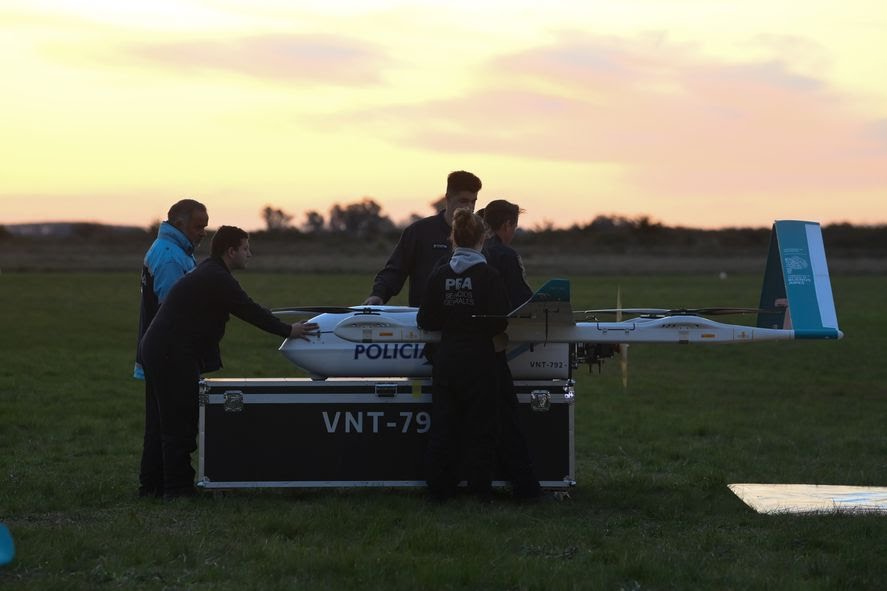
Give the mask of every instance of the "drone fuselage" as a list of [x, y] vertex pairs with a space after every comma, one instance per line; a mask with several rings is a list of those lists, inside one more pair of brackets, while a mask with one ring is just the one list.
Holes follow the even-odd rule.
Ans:
[[[286, 358], [316, 378], [337, 377], [391, 377], [426, 378], [431, 376], [431, 365], [425, 354], [425, 347], [439, 338], [438, 334], [419, 330], [416, 326], [416, 310], [406, 311], [402, 308], [379, 306], [369, 313], [356, 309], [349, 314], [324, 313], [309, 319], [319, 325], [319, 334], [306, 340], [286, 339], [279, 349]], [[536, 343], [514, 342], [505, 350], [514, 379], [567, 379], [570, 375], [570, 349], [567, 343]], [[360, 337], [368, 330], [366, 340]], [[342, 337], [343, 331], [351, 339]]]

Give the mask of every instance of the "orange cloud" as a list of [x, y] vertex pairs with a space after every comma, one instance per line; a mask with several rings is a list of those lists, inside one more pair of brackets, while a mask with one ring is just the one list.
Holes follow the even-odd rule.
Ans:
[[616, 163], [625, 169], [627, 181], [643, 192], [664, 195], [706, 195], [769, 192], [784, 194], [837, 190], [862, 191], [887, 187], [887, 124], [854, 110], [852, 97], [844, 96], [817, 79], [795, 74], [781, 62], [723, 63], [699, 55], [687, 47], [670, 46], [654, 38], [631, 43], [610, 38], [570, 37], [553, 45], [503, 57], [485, 66], [479, 90], [461, 97], [410, 105], [400, 105], [338, 118], [326, 124], [371, 125], [374, 132], [395, 141], [435, 151], [485, 153], [561, 161]]

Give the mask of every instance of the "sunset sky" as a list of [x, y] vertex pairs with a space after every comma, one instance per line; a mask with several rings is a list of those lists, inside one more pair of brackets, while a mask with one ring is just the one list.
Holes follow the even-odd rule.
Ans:
[[666, 224], [698, 227], [767, 226], [775, 219], [887, 224], [887, 3], [882, 0], [650, 0], [366, 1], [226, 0], [1, 0], [0, 5], [0, 134], [0, 224], [55, 220], [84, 220], [144, 226], [163, 218], [172, 201], [193, 196], [208, 205], [211, 227], [231, 223], [251, 230], [263, 227], [260, 210], [270, 203], [304, 222], [304, 212], [372, 197], [394, 221], [432, 213], [428, 204], [442, 194], [448, 171], [470, 169], [484, 180], [479, 203], [504, 197], [527, 209], [522, 225], [586, 223], [598, 215], [649, 216]]

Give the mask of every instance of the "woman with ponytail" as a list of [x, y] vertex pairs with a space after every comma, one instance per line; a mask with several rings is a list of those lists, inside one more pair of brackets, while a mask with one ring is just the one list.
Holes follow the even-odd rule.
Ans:
[[484, 220], [465, 208], [455, 211], [452, 229], [453, 254], [448, 263], [438, 266], [429, 279], [417, 317], [418, 326], [424, 330], [441, 330], [441, 343], [434, 353], [432, 403], [432, 422], [426, 459], [426, 479], [432, 499], [442, 502], [453, 495], [459, 482], [465, 477], [470, 492], [485, 498], [490, 496], [497, 437], [497, 386], [493, 337], [503, 332], [508, 324], [504, 317], [509, 311], [508, 297], [501, 276], [486, 261], [481, 251], [486, 235]]

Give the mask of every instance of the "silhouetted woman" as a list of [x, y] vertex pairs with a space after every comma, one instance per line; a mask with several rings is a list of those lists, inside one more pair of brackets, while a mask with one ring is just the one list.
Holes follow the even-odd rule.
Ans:
[[[426, 479], [432, 499], [443, 501], [453, 495], [463, 475], [471, 492], [482, 497], [490, 496], [497, 435], [497, 386], [493, 337], [505, 330], [507, 323], [503, 316], [509, 311], [507, 294], [499, 273], [487, 264], [481, 252], [486, 230], [483, 219], [466, 209], [455, 211], [452, 229], [453, 253], [448, 263], [439, 266], [430, 277], [417, 318], [419, 328], [442, 331], [441, 343], [434, 353], [433, 380], [432, 423], [426, 459]], [[491, 315], [497, 318], [476, 318]]]

